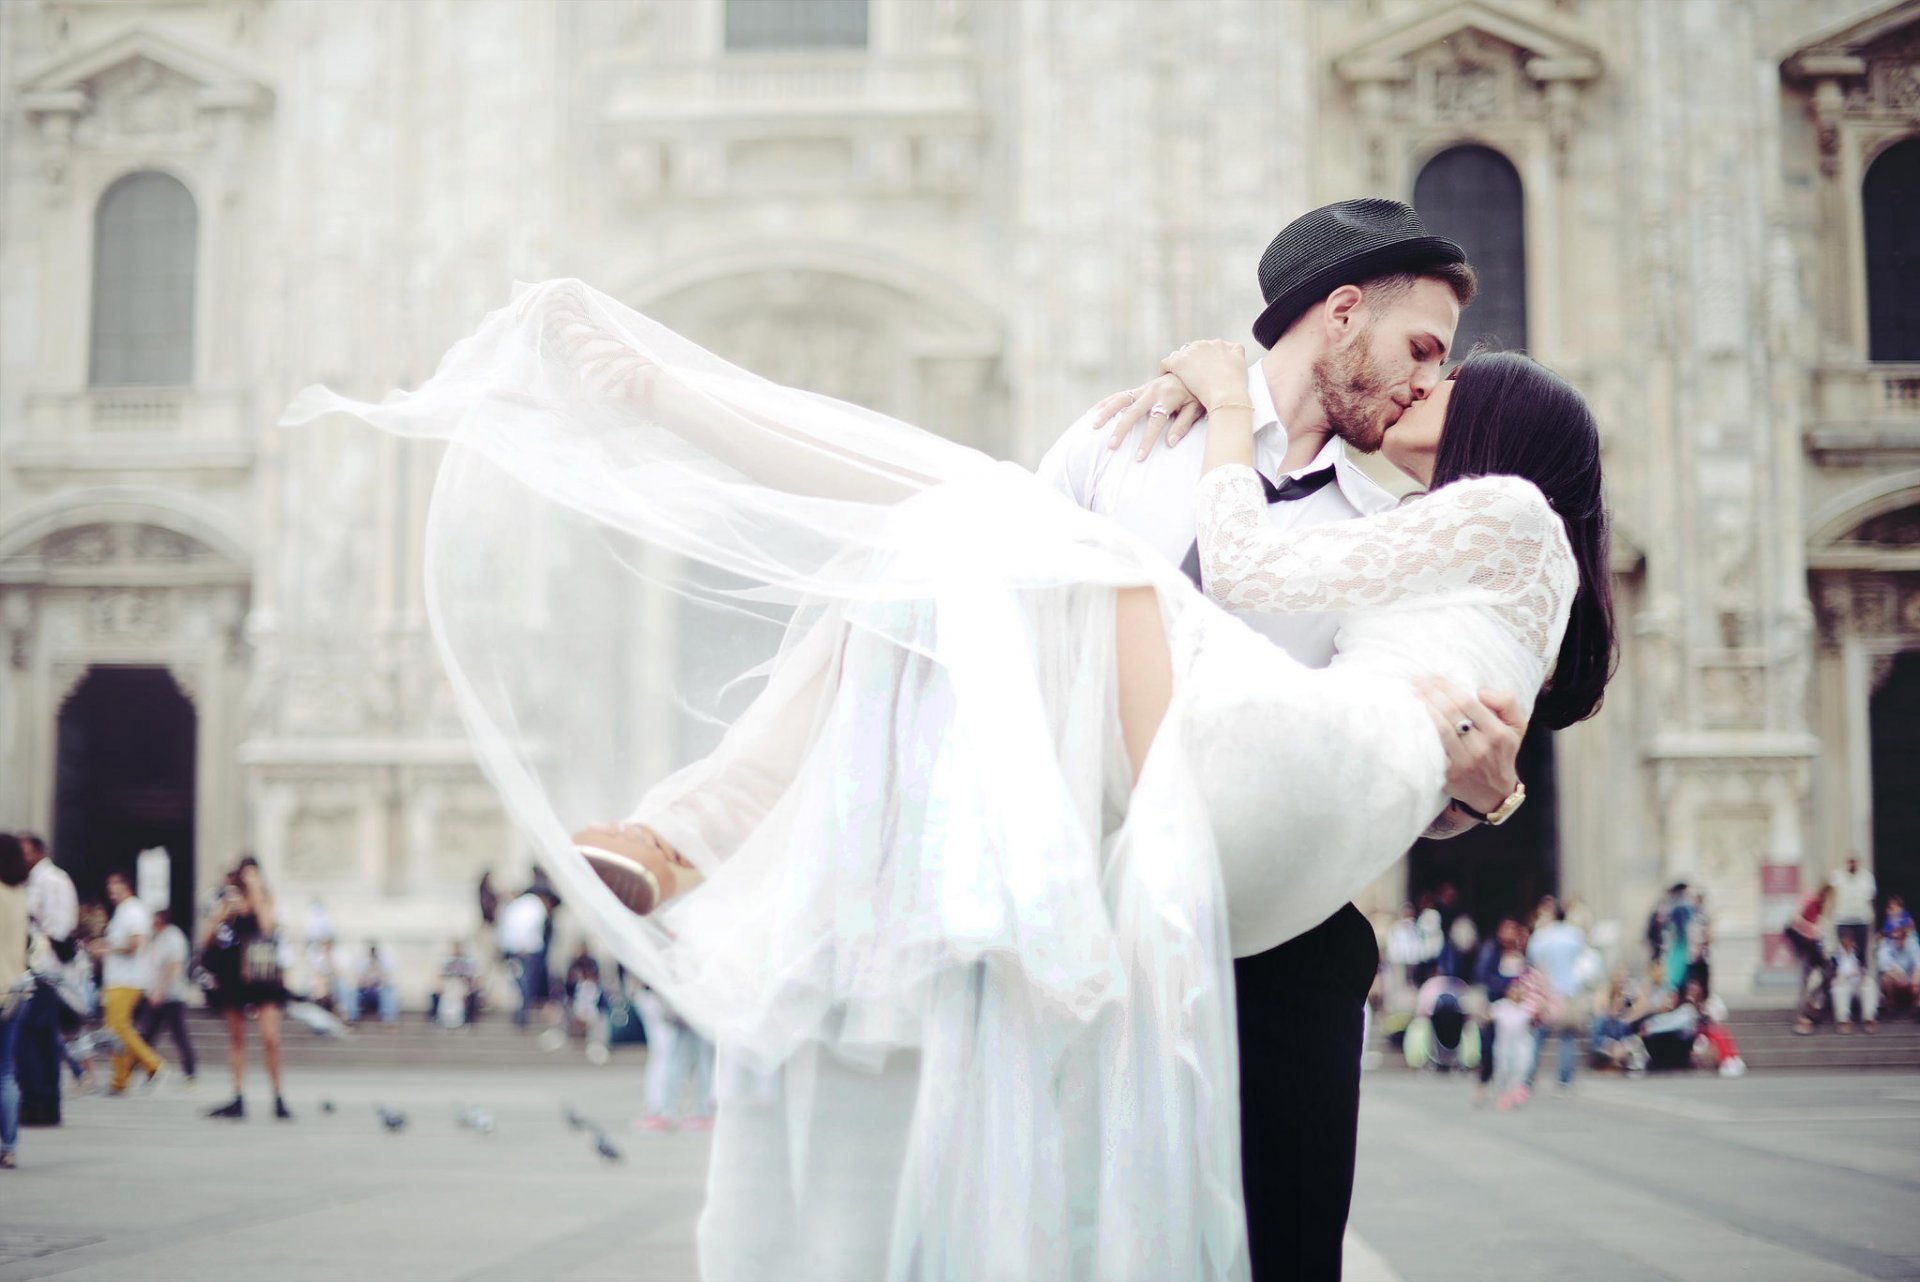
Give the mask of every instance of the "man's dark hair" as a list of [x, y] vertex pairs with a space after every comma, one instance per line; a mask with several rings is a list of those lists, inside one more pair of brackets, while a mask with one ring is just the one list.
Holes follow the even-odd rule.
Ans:
[[1407, 270], [1374, 277], [1356, 283], [1361, 290], [1367, 306], [1376, 312], [1383, 312], [1407, 294], [1421, 278], [1439, 279], [1450, 288], [1462, 308], [1468, 306], [1477, 294], [1477, 272], [1466, 262], [1434, 262], [1415, 270]]
[[37, 856], [44, 856], [47, 852], [47, 847], [43, 838], [37, 833], [30, 831], [22, 831], [17, 834], [17, 839], [21, 842], [28, 852]]
[[1515, 352], [1472, 354], [1449, 375], [1455, 382], [1434, 464], [1431, 489], [1468, 477], [1512, 474], [1537, 486], [1563, 523], [1579, 574], [1579, 584], [1556, 662], [1535, 708], [1535, 718], [1551, 729], [1561, 729], [1597, 712], [1617, 661], [1610, 581], [1608, 520], [1602, 492], [1600, 433], [1590, 409], [1577, 390], [1533, 360]]
[[0, 884], [17, 887], [25, 883], [29, 871], [22, 837], [0, 832]]

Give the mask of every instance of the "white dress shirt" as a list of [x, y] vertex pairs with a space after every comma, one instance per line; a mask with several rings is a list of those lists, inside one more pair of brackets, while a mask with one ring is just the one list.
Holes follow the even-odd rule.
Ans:
[[32, 925], [56, 942], [64, 942], [70, 938], [77, 925], [77, 895], [72, 879], [47, 856], [38, 861], [30, 872], [26, 883], [29, 918]]
[[[1136, 458], [1146, 420], [1118, 450], [1107, 448], [1108, 434], [1083, 417], [1067, 430], [1040, 462], [1036, 473], [1078, 505], [1117, 520], [1177, 564], [1183, 562], [1196, 537], [1195, 490], [1203, 469], [1206, 421], [1203, 417], [1176, 447], [1158, 444], [1144, 461]], [[1397, 502], [1349, 459], [1343, 442], [1332, 435], [1310, 465], [1285, 473], [1278, 471], [1289, 445], [1265, 378], [1257, 364], [1248, 371], [1248, 400], [1253, 409], [1255, 468], [1273, 482], [1333, 467], [1336, 480], [1308, 496], [1268, 506], [1269, 519], [1280, 528], [1294, 529], [1381, 512]], [[1331, 660], [1341, 615], [1246, 613], [1243, 619], [1309, 667], [1324, 667]]]

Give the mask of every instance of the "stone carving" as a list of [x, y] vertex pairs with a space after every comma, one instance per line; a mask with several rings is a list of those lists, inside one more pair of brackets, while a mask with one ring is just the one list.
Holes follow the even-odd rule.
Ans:
[[45, 546], [47, 559], [82, 564], [101, 564], [117, 559], [118, 551], [111, 527], [91, 526], [57, 535], [48, 540]]
[[0, 592], [0, 632], [4, 632], [10, 664], [17, 669], [24, 669], [28, 665], [34, 617], [33, 598], [28, 591]]
[[1920, 545], [1920, 507], [1911, 507], [1876, 516], [1861, 523], [1848, 537], [1848, 543], [1895, 547]]
[[65, 564], [98, 566], [116, 563], [155, 562], [177, 564], [218, 557], [207, 545], [172, 530], [147, 524], [113, 523], [84, 526], [60, 532], [43, 541], [40, 548], [48, 560]]
[[119, 640], [128, 639], [153, 640], [169, 634], [173, 624], [172, 594], [162, 589], [94, 589], [87, 594], [85, 614], [87, 632], [94, 638]]
[[1528, 93], [1519, 63], [1520, 50], [1471, 29], [1453, 36], [1418, 59], [1417, 84], [1421, 85], [1424, 104], [1434, 118], [1457, 125], [1496, 119], [1511, 113], [1515, 104]]
[[116, 147], [132, 143], [197, 146], [201, 140], [198, 116], [192, 97], [195, 86], [184, 77], [146, 58], [134, 58], [96, 77], [90, 87], [94, 109], [76, 125], [76, 141], [87, 147]]

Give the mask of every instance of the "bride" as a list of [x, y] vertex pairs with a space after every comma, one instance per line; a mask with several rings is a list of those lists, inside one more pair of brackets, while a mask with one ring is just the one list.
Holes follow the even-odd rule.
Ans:
[[[1519, 355], [1476, 356], [1389, 431], [1383, 452], [1430, 492], [1384, 515], [1283, 534], [1266, 523], [1238, 346], [1195, 343], [1167, 362], [1209, 412], [1205, 471], [1196, 495], [1204, 593], [1122, 528], [1067, 503], [1027, 473], [867, 411], [758, 380], [574, 281], [526, 287], [417, 390], [371, 406], [309, 388], [286, 420], [343, 411], [390, 431], [449, 440], [428, 519], [426, 578], [433, 631], [480, 762], [571, 904], [736, 1065], [772, 1088], [723, 1093], [699, 1241], [708, 1278], [1244, 1278], [1231, 957], [1266, 950], [1320, 921], [1398, 858], [1446, 805], [1443, 756], [1415, 680], [1539, 693], [1533, 715], [1559, 728], [1596, 710], [1613, 661], [1597, 427], [1572, 388]], [[1247, 610], [1341, 611], [1346, 619], [1332, 667], [1310, 671], [1206, 598]], [[673, 698], [725, 727], [717, 746], [640, 721], [623, 700], [658, 676], [648, 637], [673, 634]], [[627, 824], [577, 828], [618, 808]]]

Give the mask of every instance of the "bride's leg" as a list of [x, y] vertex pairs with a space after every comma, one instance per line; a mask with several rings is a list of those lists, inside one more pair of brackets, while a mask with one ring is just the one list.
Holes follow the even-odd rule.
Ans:
[[1147, 752], [1168, 708], [1172, 692], [1172, 661], [1157, 595], [1152, 588], [1137, 587], [1119, 590], [1116, 605], [1116, 653], [1119, 717], [1133, 778], [1136, 783]]

